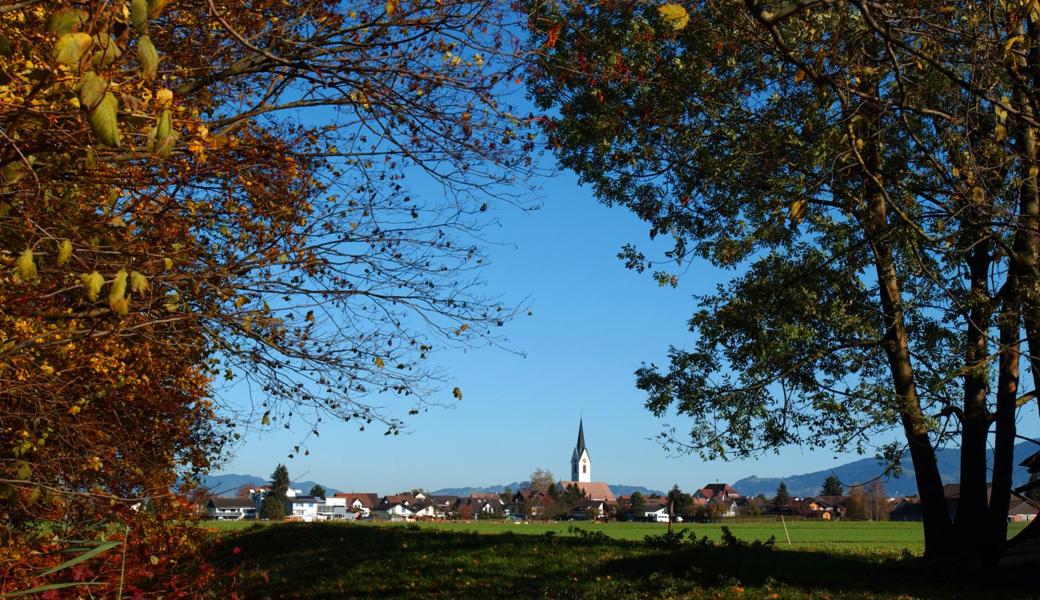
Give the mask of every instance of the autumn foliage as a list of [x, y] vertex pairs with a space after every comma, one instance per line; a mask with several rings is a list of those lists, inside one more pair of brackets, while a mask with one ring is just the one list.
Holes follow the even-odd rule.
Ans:
[[[465, 344], [491, 339], [511, 311], [482, 295], [471, 271], [483, 262], [473, 234], [498, 186], [525, 169], [530, 142], [519, 119], [495, 98], [513, 76], [499, 57], [510, 49], [493, 3], [280, 1], [136, 0], [103, 3], [32, 1], [0, 5], [0, 523], [0, 594], [50, 582], [89, 582], [95, 598], [122, 586], [127, 597], [198, 595], [210, 574], [194, 552], [203, 537], [187, 523], [192, 515], [176, 486], [208, 468], [240, 428], [289, 425], [300, 418], [314, 436], [323, 417], [381, 423], [390, 434], [402, 427], [401, 417], [365, 399], [378, 392], [405, 397], [413, 413], [432, 401], [434, 370], [426, 362], [440, 339]], [[91, 560], [41, 577], [44, 570], [70, 558], [71, 540], [121, 542]], [[255, 391], [256, 405], [232, 407], [215, 391], [217, 382], [242, 379]], [[452, 189], [450, 200], [413, 197], [405, 183], [420, 178]]]

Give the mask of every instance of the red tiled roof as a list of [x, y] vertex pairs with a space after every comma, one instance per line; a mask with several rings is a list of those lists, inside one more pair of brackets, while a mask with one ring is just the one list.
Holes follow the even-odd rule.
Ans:
[[565, 481], [560, 481], [560, 485], [565, 489], [571, 485], [575, 485], [584, 492], [589, 499], [596, 500], [602, 500], [615, 503], [616, 499], [608, 484], [601, 482], [587, 482]]
[[363, 507], [371, 509], [377, 506], [379, 502], [377, 493], [341, 493], [343, 492], [334, 494], [334, 498], [346, 498], [348, 506], [349, 505], [353, 504], [355, 500], [359, 500]]

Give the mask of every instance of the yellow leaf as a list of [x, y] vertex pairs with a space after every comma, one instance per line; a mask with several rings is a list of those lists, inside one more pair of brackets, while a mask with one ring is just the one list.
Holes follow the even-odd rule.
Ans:
[[1028, 171], [1029, 177], [1033, 178], [1037, 177], [1038, 173], [1040, 173], [1040, 167], [1039, 169], [1037, 165], [1034, 165], [1030, 166]]
[[385, 368], [385, 363], [383, 359], [379, 357], [374, 358], [374, 363], [377, 367], [381, 368]]
[[150, 286], [146, 276], [134, 270], [130, 275], [130, 288], [133, 293], [139, 294], [148, 290]]
[[56, 261], [58, 265], [63, 265], [69, 261], [72, 255], [73, 250], [71, 241], [65, 238], [59, 245], [58, 255]]
[[16, 262], [16, 273], [20, 281], [24, 282], [28, 282], [36, 280], [38, 276], [37, 269], [32, 250], [27, 248], [19, 256]]
[[803, 219], [807, 211], [807, 202], [802, 198], [791, 203], [789, 210], [789, 216], [792, 221], [796, 223]]
[[455, 398], [460, 401], [462, 400], [462, 392], [460, 388], [455, 386], [452, 393]]
[[[164, 305], [164, 309], [168, 312], [176, 312], [179, 308], [179, 292], [170, 292], [166, 297]], [[247, 323], [247, 332], [250, 328]]]
[[148, 0], [149, 12], [149, 17], [155, 18], [159, 16], [163, 10], [170, 0]]
[[99, 272], [95, 271], [89, 274], [82, 274], [80, 278], [85, 290], [88, 299], [92, 302], [97, 301], [101, 289], [104, 283], [104, 278]]
[[658, 11], [665, 23], [670, 25], [675, 30], [681, 30], [685, 28], [689, 21], [689, 16], [685, 8], [679, 4], [675, 3], [669, 3], [658, 7]]
[[398, 7], [399, 0], [387, 0], [385, 6], [386, 12], [388, 16], [393, 15], [396, 11]]
[[168, 106], [172, 103], [173, 97], [173, 92], [167, 88], [163, 88], [158, 91], [156, 95], [156, 99], [160, 107], [164, 107]]
[[40, 370], [44, 372], [47, 375], [53, 375], [55, 371], [54, 367], [48, 364], [44, 364], [40, 366]]
[[122, 316], [127, 314], [129, 309], [129, 300], [126, 296], [127, 280], [128, 275], [126, 271], [121, 269], [114, 277], [108, 298], [110, 309], [115, 313]]
[[167, 258], [163, 258], [164, 268], [167, 270], [172, 270], [174, 265], [173, 261], [171, 258], [165, 257]]

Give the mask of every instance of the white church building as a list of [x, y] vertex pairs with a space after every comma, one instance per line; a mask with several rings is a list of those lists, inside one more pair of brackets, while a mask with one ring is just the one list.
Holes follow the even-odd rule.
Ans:
[[561, 481], [560, 485], [564, 488], [574, 485], [583, 490], [590, 500], [602, 501], [611, 503], [616, 502], [616, 498], [610, 489], [608, 484], [603, 482], [593, 482], [591, 476], [591, 457], [586, 446], [582, 420], [580, 420], [577, 442], [571, 457], [571, 481]]

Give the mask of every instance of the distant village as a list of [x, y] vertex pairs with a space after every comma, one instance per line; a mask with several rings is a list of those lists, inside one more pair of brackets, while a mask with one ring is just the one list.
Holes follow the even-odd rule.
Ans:
[[[242, 488], [236, 497], [209, 496], [200, 507], [207, 518], [217, 520], [244, 520], [271, 518], [309, 522], [327, 520], [372, 520], [403, 522], [426, 520], [607, 521], [687, 522], [760, 517], [783, 517], [826, 521], [849, 520], [921, 520], [922, 512], [917, 497], [887, 497], [879, 480], [854, 487], [846, 494], [840, 481], [833, 476], [821, 482], [821, 494], [811, 497], [791, 497], [782, 482], [772, 498], [761, 495], [746, 497], [727, 483], [709, 483], [689, 494], [675, 486], [667, 494], [642, 496], [639, 492], [616, 497], [607, 483], [591, 481], [591, 460], [580, 421], [577, 443], [571, 457], [571, 479], [554, 481], [550, 473], [538, 470], [524, 489], [492, 493], [474, 493], [466, 496], [434, 495], [418, 490], [383, 496], [361, 492], [327, 494], [317, 485], [307, 493], [288, 487], [287, 475], [281, 492], [272, 485]], [[1039, 502], [1017, 494], [1012, 497], [1008, 521], [1030, 521], [1037, 517]], [[959, 484], [948, 484], [944, 489], [951, 516], [955, 513], [959, 499]], [[269, 511], [273, 502], [276, 511]]]

